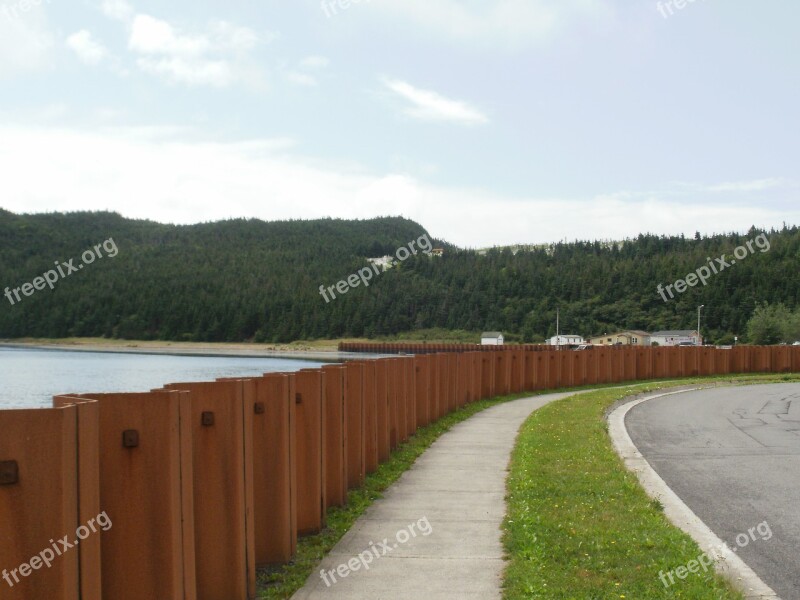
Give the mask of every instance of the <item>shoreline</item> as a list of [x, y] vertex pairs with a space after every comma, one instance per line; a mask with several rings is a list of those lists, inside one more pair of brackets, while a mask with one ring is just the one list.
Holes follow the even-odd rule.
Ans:
[[378, 355], [342, 352], [334, 349], [318, 349], [304, 348], [295, 350], [285, 347], [265, 345], [260, 346], [248, 344], [175, 342], [151, 342], [96, 340], [1, 340], [0, 348], [96, 353], [155, 355], [198, 357], [276, 358], [335, 363], [351, 358], [377, 357]]

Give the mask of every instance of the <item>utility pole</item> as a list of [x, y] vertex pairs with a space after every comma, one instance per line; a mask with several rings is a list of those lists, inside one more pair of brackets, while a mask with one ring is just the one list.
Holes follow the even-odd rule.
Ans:
[[706, 306], [701, 304], [698, 308], [697, 328], [698, 336], [698, 344], [696, 345], [702, 345], [701, 340], [700, 328], [701, 324], [701, 310]]
[[557, 317], [556, 338], [556, 342], [557, 350], [561, 350], [561, 343], [559, 329], [559, 308], [557, 308]]

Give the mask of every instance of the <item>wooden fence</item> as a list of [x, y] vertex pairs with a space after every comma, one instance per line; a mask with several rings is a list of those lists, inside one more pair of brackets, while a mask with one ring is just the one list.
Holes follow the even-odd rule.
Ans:
[[[800, 372], [800, 347], [672, 348], [603, 347], [577, 352], [517, 346], [476, 350], [474, 346], [439, 347], [430, 344], [423, 353], [406, 344], [407, 356], [360, 360], [292, 373], [200, 383], [174, 383], [148, 393], [87, 394], [55, 397], [52, 408], [0, 412], [0, 598], [27, 600], [141, 600], [249, 600], [256, 597], [256, 568], [289, 562], [296, 549], [298, 537], [323, 530], [328, 507], [345, 505], [348, 490], [356, 487], [418, 429], [471, 402], [500, 395], [603, 383], [735, 373]], [[386, 345], [373, 345], [376, 352], [392, 352]]]

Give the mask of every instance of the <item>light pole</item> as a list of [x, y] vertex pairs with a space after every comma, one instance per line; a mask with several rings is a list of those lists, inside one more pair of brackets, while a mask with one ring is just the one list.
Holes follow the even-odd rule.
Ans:
[[698, 307], [698, 324], [697, 328], [698, 336], [698, 344], [696, 345], [701, 345], [700, 324], [701, 326], [701, 311], [705, 306], [706, 305], [701, 305], [699, 306]]
[[556, 342], [557, 350], [561, 350], [561, 343], [559, 329], [559, 308], [557, 308], [557, 316], [556, 337]]

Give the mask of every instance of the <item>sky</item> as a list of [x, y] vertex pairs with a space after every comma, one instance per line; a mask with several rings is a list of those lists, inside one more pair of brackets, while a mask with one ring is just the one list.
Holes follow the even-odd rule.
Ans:
[[674, 0], [667, 2], [618, 0], [252, 0], [155, 2], [135, 0], [0, 0], [0, 207], [16, 212], [111, 210], [128, 217], [183, 224], [239, 217], [264, 219], [353, 218], [400, 215], [421, 223], [432, 235], [464, 247], [632, 237], [641, 234], [710, 234], [800, 223], [800, 36], [796, 34], [800, 5], [796, 0]]

